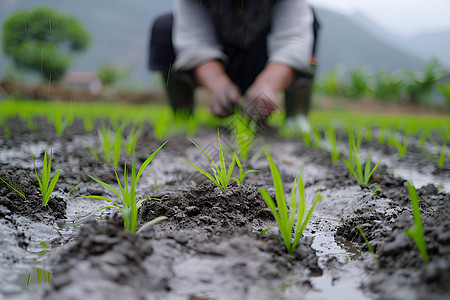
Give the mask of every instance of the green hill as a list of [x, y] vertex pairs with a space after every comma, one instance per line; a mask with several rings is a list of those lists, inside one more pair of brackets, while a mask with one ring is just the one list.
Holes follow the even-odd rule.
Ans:
[[352, 69], [362, 65], [374, 70], [384, 68], [390, 71], [406, 68], [416, 70], [421, 68], [425, 62], [425, 60], [406, 51], [371, 33], [347, 16], [330, 11], [322, 8], [317, 10], [318, 17], [322, 25], [319, 43], [319, 51], [318, 55], [320, 72], [323, 72], [338, 64], [342, 65], [345, 69]]

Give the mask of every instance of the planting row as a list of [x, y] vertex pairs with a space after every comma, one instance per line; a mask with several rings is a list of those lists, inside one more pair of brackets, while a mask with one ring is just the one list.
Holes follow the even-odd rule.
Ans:
[[[7, 120], [17, 116], [27, 124], [29, 131], [36, 130], [35, 117], [46, 117], [49, 123], [53, 125], [59, 137], [75, 119], [81, 119], [87, 131], [92, 131], [100, 118], [101, 125], [97, 129], [101, 147], [90, 147], [89, 150], [97, 160], [100, 154], [107, 163], [113, 160], [116, 168], [122, 150], [129, 156], [133, 151], [145, 124], [150, 124], [154, 135], [159, 141], [175, 135], [193, 136], [198, 128], [202, 126], [214, 127], [218, 124], [229, 132], [238, 153], [244, 160], [248, 159], [248, 153], [257, 143], [256, 132], [265, 129], [239, 114], [223, 119], [218, 118], [203, 110], [197, 111], [194, 117], [180, 116], [175, 117], [166, 107], [145, 107], [110, 105], [106, 109], [104, 104], [79, 104], [17, 101], [3, 101], [0, 105], [0, 124], [6, 137], [10, 136]], [[450, 122], [449, 118], [408, 116], [400, 116], [358, 115], [342, 113], [313, 112], [310, 118], [311, 127], [307, 130], [293, 126], [285, 126], [280, 114], [274, 114], [267, 122], [270, 126], [279, 128], [280, 134], [287, 138], [297, 137], [302, 139], [306, 145], [324, 149], [330, 153], [333, 162], [339, 160], [342, 155], [351, 151], [345, 152], [344, 141], [349, 140], [351, 135], [355, 135], [355, 145], [358, 150], [362, 141], [370, 143], [375, 140], [380, 145], [386, 144], [397, 152], [400, 157], [405, 157], [412, 137], [415, 144], [430, 161], [434, 161], [439, 166], [443, 166], [450, 158], [447, 144], [450, 140]], [[110, 125], [105, 125], [106, 118]]]

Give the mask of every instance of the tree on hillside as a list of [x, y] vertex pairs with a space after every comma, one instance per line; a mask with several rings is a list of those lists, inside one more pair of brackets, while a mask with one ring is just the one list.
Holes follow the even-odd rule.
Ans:
[[11, 15], [3, 24], [2, 44], [4, 54], [10, 57], [17, 68], [24, 70], [29, 70], [38, 72], [44, 80], [57, 81], [63, 77], [71, 62], [73, 53], [86, 49], [90, 42], [90, 37], [89, 33], [74, 16], [56, 11], [49, 7], [45, 6], [39, 6], [29, 12], [25, 11], [19, 11]]

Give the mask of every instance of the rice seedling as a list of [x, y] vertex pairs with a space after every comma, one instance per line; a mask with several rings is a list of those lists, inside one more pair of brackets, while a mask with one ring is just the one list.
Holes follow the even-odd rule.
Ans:
[[99, 161], [99, 156], [98, 158], [97, 150], [93, 147], [87, 147], [87, 148], [91, 153], [93, 157], [96, 160], [94, 161]]
[[368, 152], [365, 163], [364, 172], [362, 167], [359, 155], [359, 147], [360, 143], [355, 141], [352, 131], [350, 129], [349, 140], [349, 158], [348, 160], [342, 157], [342, 159], [347, 166], [349, 171], [350, 175], [352, 175], [357, 179], [359, 183], [363, 183], [368, 184], [371, 177], [378, 167], [380, 163], [379, 161], [372, 170], [371, 167], [370, 153]]
[[415, 225], [405, 231], [404, 233], [413, 239], [418, 249], [421, 254], [424, 261], [428, 262], [429, 260], [424, 239], [424, 236], [421, 216], [419, 204], [419, 200], [422, 201], [417, 194], [415, 189], [409, 180], [408, 182], [408, 190], [413, 210], [413, 214]]
[[375, 255], [373, 250], [369, 242], [367, 237], [364, 232], [361, 226], [362, 225], [358, 225], [358, 227], [357, 227], [365, 242], [369, 250], [372, 255], [373, 259], [378, 270], [380, 269], [380, 267], [376, 256]]
[[377, 191], [381, 188], [381, 185], [377, 187], [372, 193], [372, 195], [375, 195]]
[[234, 153], [236, 163], [239, 168], [239, 178], [235, 177], [231, 177], [232, 180], [236, 181], [237, 184], [240, 185], [243, 183], [244, 178], [248, 173], [257, 172], [257, 170], [249, 170], [244, 173], [241, 162], [240, 161], [236, 154]]
[[89, 132], [91, 132], [94, 128], [94, 121], [92, 117], [88, 116], [84, 116], [83, 119], [84, 126], [86, 131]]
[[379, 128], [379, 130], [377, 138], [377, 143], [383, 145], [385, 144], [385, 139], [384, 130], [383, 128]]
[[19, 191], [3, 179], [0, 176], [0, 180], [3, 182], [17, 193], [20, 195], [26, 200], [26, 198], [24, 194]]
[[[372, 193], [372, 198], [381, 187], [381, 185], [379, 186], [373, 191], [372, 191], [371, 195]], [[366, 205], [369, 201], [370, 199], [371, 201], [371, 198], [370, 198], [366, 200], [365, 203]]]
[[363, 128], [365, 140], [367, 142], [371, 142], [373, 140], [372, 129], [371, 127], [365, 127]]
[[27, 121], [27, 125], [29, 130], [31, 131], [35, 131], [36, 129], [36, 125], [34, 121], [33, 116], [28, 116]]
[[190, 163], [185, 160], [180, 158], [183, 161], [189, 165], [194, 168], [213, 182], [217, 185], [222, 192], [225, 192], [228, 185], [230, 181], [232, 172], [234, 167], [235, 161], [236, 156], [234, 155], [231, 163], [227, 172], [224, 156], [221, 145], [220, 138], [219, 129], [218, 131], [219, 155], [219, 165], [212, 159], [210, 155], [205, 152], [200, 146], [190, 139], [191, 142], [205, 154], [212, 163], [212, 168], [214, 177], [206, 171]]
[[240, 112], [236, 112], [235, 115], [236, 116], [232, 123], [232, 130], [233, 134], [232, 134], [240, 156], [242, 160], [247, 161], [248, 157], [248, 153], [254, 145], [255, 141], [255, 136], [257, 128], [257, 125], [255, 121], [250, 119], [248, 116], [241, 116]]
[[268, 232], [271, 228], [270, 227], [260, 230], [260, 234], [263, 235]]
[[127, 137], [127, 138], [122, 141], [122, 145], [127, 155], [131, 155], [134, 151], [136, 146], [137, 141], [139, 138], [143, 130], [142, 126], [137, 129], [136, 130], [137, 126], [135, 122], [133, 124]]
[[446, 147], [446, 141], [443, 141], [443, 142], [440, 153], [439, 160], [438, 158], [437, 162], [439, 166], [443, 166], [445, 162], [446, 155], [445, 151]]
[[10, 135], [9, 129], [7, 125], [6, 126], [6, 122], [3, 126], [4, 135], [5, 137], [9, 137]]
[[151, 197], [147, 194], [146, 196], [148, 200], [153, 200], [157, 201], [162, 202], [162, 199], [160, 198]]
[[69, 194], [70, 194], [77, 188], [83, 184], [83, 182], [80, 182], [80, 183], [74, 186], [68, 193]]
[[341, 153], [339, 140], [338, 142], [335, 134], [334, 127], [333, 126], [328, 126], [326, 131], [325, 132], [325, 139], [328, 150], [330, 152], [331, 158], [333, 163], [338, 161]]
[[[104, 159], [107, 163], [111, 162], [111, 155], [113, 158], [114, 168], [117, 168], [120, 156], [122, 139], [122, 134], [123, 126], [116, 126], [116, 129], [114, 131], [114, 135], [111, 128], [106, 126], [104, 122], [102, 122], [101, 128], [97, 128], [98, 135], [100, 142], [101, 146], [99, 150], [103, 155]], [[91, 151], [95, 157], [94, 153], [91, 149]]]
[[111, 139], [112, 133], [111, 128], [106, 128], [106, 126], [104, 122], [102, 122], [101, 127], [102, 128], [97, 128], [97, 131], [101, 146], [100, 151], [101, 149], [101, 153], [103, 153], [104, 160], [108, 163], [111, 161], [111, 153], [113, 146], [112, 137]]
[[402, 158], [403, 157], [406, 155], [407, 149], [408, 134], [405, 130], [404, 136], [403, 143], [398, 140], [395, 136], [395, 132], [391, 130], [388, 134], [388, 143], [391, 147], [395, 147], [398, 151], [398, 152]]
[[63, 116], [61, 112], [55, 112], [53, 116], [53, 120], [56, 132], [59, 137], [62, 137], [62, 135], [64, 131], [67, 127], [73, 123], [73, 117]]
[[122, 134], [120, 130], [121, 129], [116, 129], [114, 141], [113, 146], [113, 158], [114, 158], [113, 162], [114, 168], [117, 168], [118, 166], [119, 161], [121, 152]]
[[311, 142], [313, 147], [318, 148], [320, 148], [320, 146], [322, 139], [321, 135], [321, 131], [320, 131], [318, 126], [312, 126], [312, 138]]
[[117, 171], [114, 170], [119, 188], [119, 190], [108, 184], [92, 176], [89, 176], [98, 184], [112, 192], [120, 201], [120, 202], [104, 196], [92, 195], [79, 197], [82, 198], [86, 198], [103, 200], [112, 203], [111, 205], [105, 206], [98, 210], [97, 212], [104, 209], [111, 208], [119, 210], [121, 212], [124, 219], [124, 224], [125, 230], [134, 233], [138, 233], [150, 226], [167, 218], [163, 216], [158, 217], [144, 224], [138, 229], [137, 228], [141, 218], [138, 214], [139, 206], [148, 199], [137, 200], [136, 195], [136, 186], [143, 172], [155, 156], [167, 142], [166, 141], [154, 152], [147, 158], [136, 173], [135, 161], [133, 156], [131, 172], [131, 184], [129, 181], [129, 174], [126, 164], [125, 162], [124, 171], [123, 185], [120, 180]]
[[[259, 188], [260, 193], [274, 216], [280, 231], [287, 250], [289, 253], [293, 253], [311, 216], [313, 211], [318, 203], [322, 198], [319, 191], [314, 202], [314, 203], [305, 217], [305, 200], [304, 187], [302, 173], [295, 179], [290, 196], [289, 209], [287, 206], [284, 191], [283, 184], [278, 170], [270, 155], [270, 154], [266, 146], [266, 155], [269, 163], [276, 195], [276, 207], [273, 200], [266, 190], [262, 188]], [[297, 220], [294, 230], [295, 217]], [[294, 233], [294, 240], [290, 239]]]
[[424, 130], [422, 130], [421, 134], [420, 132], [419, 141], [419, 147], [422, 151], [423, 150], [425, 149], [425, 145], [429, 134], [430, 133]]
[[39, 176], [35, 164], [34, 158], [32, 153], [32, 158], [35, 172], [39, 185], [43, 200], [43, 206], [45, 207], [48, 202], [61, 173], [61, 170], [58, 170], [55, 175], [50, 182], [51, 163], [52, 159], [52, 149], [49, 157], [47, 161], [47, 147], [44, 153], [44, 159], [42, 171], [41, 173], [42, 179]]
[[193, 136], [197, 130], [198, 124], [199, 123], [196, 117], [194, 117], [190, 114], [189, 113], [184, 111], [180, 111], [175, 114], [174, 124], [175, 124], [177, 128], [177, 132], [185, 132], [187, 136]]
[[153, 127], [154, 134], [157, 139], [160, 140], [166, 135], [171, 124], [169, 119], [167, 115], [160, 115]]

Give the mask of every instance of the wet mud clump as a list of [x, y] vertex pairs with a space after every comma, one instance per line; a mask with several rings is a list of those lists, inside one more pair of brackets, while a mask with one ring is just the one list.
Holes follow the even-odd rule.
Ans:
[[3, 182], [0, 180], [0, 214], [7, 215], [14, 214], [26, 217], [40, 222], [46, 218], [57, 219], [64, 219], [66, 216], [66, 200], [58, 195], [52, 195], [44, 208], [43, 204], [43, 200], [39, 190], [39, 186], [36, 178], [33, 172], [30, 176], [30, 171], [5, 167], [2, 166], [2, 170], [0, 172], [0, 177], [11, 185], [25, 196], [25, 198]]

